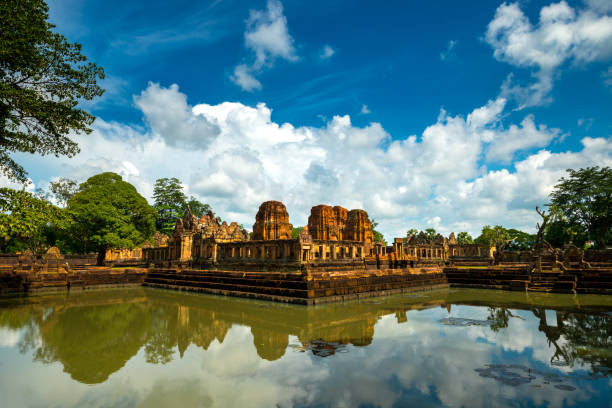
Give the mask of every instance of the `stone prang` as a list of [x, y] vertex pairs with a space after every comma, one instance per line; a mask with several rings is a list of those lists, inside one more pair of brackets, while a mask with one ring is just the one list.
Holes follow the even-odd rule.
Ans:
[[253, 227], [253, 240], [266, 240], [291, 239], [293, 225], [289, 223], [289, 216], [285, 206], [282, 202], [276, 201], [268, 201], [261, 204], [256, 216], [256, 221]]

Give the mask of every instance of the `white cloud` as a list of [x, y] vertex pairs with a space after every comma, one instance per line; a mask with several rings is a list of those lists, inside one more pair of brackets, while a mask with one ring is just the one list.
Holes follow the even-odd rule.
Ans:
[[205, 147], [213, 141], [219, 132], [218, 128], [204, 118], [192, 114], [191, 108], [187, 103], [186, 95], [178, 91], [178, 85], [174, 84], [167, 88], [160, 87], [157, 83], [149, 83], [148, 87], [138, 96], [134, 96], [134, 103], [143, 113], [154, 134], [158, 135], [172, 146], [195, 147]]
[[486, 156], [489, 161], [497, 161], [505, 163], [511, 162], [514, 152], [535, 147], [545, 147], [561, 132], [557, 129], [549, 129], [544, 125], [536, 126], [532, 115], [528, 115], [523, 120], [519, 126], [512, 124], [506, 132], [498, 134], [488, 150]]
[[276, 0], [268, 0], [267, 9], [263, 11], [255, 10], [250, 10], [250, 16], [247, 23], [247, 30], [245, 33], [245, 45], [256, 53], [256, 66], [266, 65], [275, 58], [279, 57], [288, 60], [296, 60], [297, 58], [293, 44], [294, 41], [289, 32], [287, 24], [287, 20], [283, 13], [283, 7], [280, 1]]
[[325, 45], [320, 53], [319, 58], [322, 59], [328, 59], [332, 57], [335, 53], [336, 52], [331, 46], [327, 45]]
[[489, 23], [485, 36], [486, 41], [493, 47], [495, 58], [519, 67], [535, 68], [534, 74], [535, 82], [527, 87], [507, 83], [505, 89], [507, 95], [515, 97], [519, 102], [519, 108], [544, 104], [550, 101], [549, 93], [552, 88], [555, 74], [564, 63], [569, 61], [579, 65], [597, 60], [604, 60], [612, 55], [612, 17], [601, 13], [605, 11], [598, 2], [591, 2], [588, 8], [576, 10], [569, 6], [564, 0], [541, 8], [538, 24], [534, 26], [520, 8], [519, 3], [504, 3], [498, 7], [494, 19]]
[[244, 64], [240, 64], [235, 67], [233, 75], [230, 78], [234, 83], [238, 85], [244, 90], [250, 92], [256, 90], [260, 90], [262, 87], [261, 83], [251, 74], [252, 68]]
[[367, 105], [365, 104], [363, 104], [360, 111], [361, 114], [370, 114], [371, 112]]
[[101, 171], [116, 171], [150, 199], [155, 178], [177, 177], [189, 186], [189, 192], [207, 202], [225, 219], [237, 221], [250, 228], [260, 202], [273, 199], [282, 201], [287, 205], [293, 225], [305, 225], [311, 206], [324, 203], [364, 209], [380, 223], [380, 229], [388, 238], [404, 235], [407, 228], [435, 225], [445, 234], [463, 229], [476, 234], [483, 224], [499, 224], [533, 231], [538, 217], [533, 208], [546, 202], [548, 194], [566, 169], [595, 165], [612, 165], [612, 139], [585, 137], [581, 151], [556, 153], [544, 149], [513, 163], [513, 168], [488, 171], [482, 167], [482, 158], [505, 162], [517, 151], [544, 146], [559, 132], [538, 124], [528, 115], [519, 125], [501, 126], [506, 102], [503, 98], [494, 99], [464, 117], [444, 112], [418, 136], [414, 135], [402, 140], [393, 140], [380, 123], [373, 122], [363, 127], [355, 126], [349, 116], [335, 116], [322, 127], [300, 127], [273, 122], [271, 109], [262, 103], [254, 107], [234, 102], [190, 106], [176, 84], [167, 88], [150, 84], [135, 100], [149, 125], [148, 129], [97, 120], [93, 134], [75, 136], [83, 151], [74, 158], [44, 158], [27, 155], [16, 157], [34, 176], [37, 185], [42, 185], [52, 177], [67, 176], [81, 181]]
[[253, 75], [264, 69], [272, 67], [276, 59], [280, 58], [289, 61], [298, 61], [298, 57], [294, 45], [294, 41], [289, 32], [286, 18], [283, 13], [283, 6], [279, 0], [268, 0], [266, 10], [251, 10], [247, 23], [247, 27], [244, 35], [246, 47], [254, 53], [254, 58], [251, 64], [239, 64], [230, 78], [233, 82], [246, 91], [261, 90], [261, 84]]
[[456, 46], [458, 41], [454, 40], [450, 40], [448, 43], [446, 50], [440, 53], [440, 59], [443, 61], [447, 60], [451, 55], [451, 53]]
[[15, 347], [18, 343], [21, 337], [19, 330], [15, 330], [8, 328], [0, 327], [0, 347]]

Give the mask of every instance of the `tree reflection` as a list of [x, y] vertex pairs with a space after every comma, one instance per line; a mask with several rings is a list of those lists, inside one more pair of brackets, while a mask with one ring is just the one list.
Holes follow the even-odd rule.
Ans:
[[[136, 292], [85, 294], [79, 297], [58, 297], [44, 304], [25, 304], [12, 308], [0, 308], [0, 326], [22, 331], [18, 346], [20, 353], [33, 352], [33, 360], [44, 364], [59, 362], [73, 379], [88, 384], [103, 382], [143, 348], [146, 361], [151, 364], [168, 364], [176, 358], [182, 358], [190, 345], [207, 350], [214, 341], [222, 344], [232, 325], [250, 327], [253, 346], [260, 358], [272, 361], [280, 359], [287, 351], [290, 336], [296, 336], [302, 345], [290, 345], [295, 350], [308, 352], [317, 357], [332, 357], [338, 352], [350, 352], [348, 345], [366, 347], [373, 342], [375, 325], [382, 316], [395, 315], [399, 324], [410, 324], [410, 311], [455, 304], [484, 305], [481, 298], [462, 298], [458, 301], [450, 295], [408, 302], [402, 297], [390, 298], [377, 302], [354, 302], [307, 308], [203, 296], [187, 296], [171, 292], [142, 291]], [[589, 314], [556, 311], [556, 324], [547, 321], [546, 309], [515, 301], [511, 304], [489, 303], [487, 320], [492, 331], [512, 330], [511, 319], [525, 319], [511, 310], [522, 309], [531, 310], [538, 323], [538, 330], [544, 334], [553, 352], [551, 364], [590, 364], [593, 374], [609, 376], [612, 363], [612, 322], [610, 317], [597, 312]]]
[[581, 361], [591, 364], [591, 373], [610, 376], [612, 365], [612, 320], [609, 316], [601, 315], [570, 314], [564, 321], [563, 334], [567, 342], [563, 347], [564, 354], [572, 364], [576, 361]]
[[515, 315], [508, 308], [500, 307], [489, 307], [489, 315], [486, 319], [491, 322], [490, 329], [495, 332], [508, 327], [510, 317], [511, 318], [516, 318], [524, 320], [521, 316]]

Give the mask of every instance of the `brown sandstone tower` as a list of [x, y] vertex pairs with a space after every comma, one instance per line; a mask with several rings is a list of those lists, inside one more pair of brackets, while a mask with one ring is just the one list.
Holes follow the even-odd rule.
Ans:
[[347, 215], [348, 211], [340, 206], [331, 207], [331, 206], [321, 204], [317, 206], [312, 207], [310, 215], [308, 219], [308, 229], [313, 239], [324, 240], [340, 240], [344, 239], [343, 236], [344, 227], [346, 223]]
[[349, 240], [366, 242], [366, 244], [371, 244], [373, 241], [373, 237], [372, 226], [367, 213], [365, 210], [358, 209], [354, 209], [348, 212], [347, 222], [345, 231], [345, 239]]
[[258, 211], [255, 224], [253, 226], [253, 240], [259, 240], [291, 239], [292, 226], [289, 222], [289, 216], [284, 204], [278, 201], [268, 201], [261, 204]]
[[333, 207], [326, 205], [320, 205], [312, 207], [308, 222], [308, 229], [313, 239], [322, 240], [342, 240], [361, 241], [372, 244], [373, 240], [372, 227], [368, 215], [366, 211], [357, 209], [349, 211], [342, 207], [338, 206]]

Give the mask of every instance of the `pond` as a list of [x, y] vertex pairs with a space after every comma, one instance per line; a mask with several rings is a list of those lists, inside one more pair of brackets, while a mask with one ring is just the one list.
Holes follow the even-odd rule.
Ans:
[[3, 407], [201, 407], [281, 407], [512, 406], [609, 406], [612, 393], [612, 296], [543, 294], [483, 290], [451, 289], [308, 307], [144, 288], [135, 288], [7, 298], [0, 298], [0, 393]]

